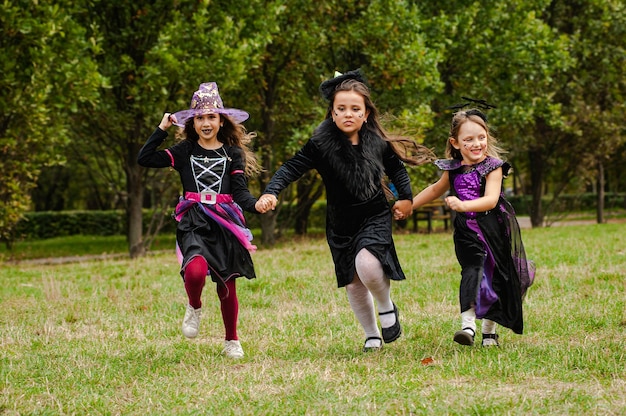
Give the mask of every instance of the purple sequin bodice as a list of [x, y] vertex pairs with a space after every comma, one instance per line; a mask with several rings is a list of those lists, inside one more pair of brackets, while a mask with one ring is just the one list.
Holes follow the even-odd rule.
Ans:
[[[504, 174], [508, 174], [508, 163], [505, 167], [505, 162], [499, 159], [491, 157], [487, 157], [481, 162], [471, 166], [463, 165], [460, 159], [442, 159], [435, 161], [436, 166], [443, 170], [452, 171], [459, 171], [451, 176], [452, 182], [451, 184], [455, 194], [461, 200], [473, 200], [482, 196], [482, 180], [487, 174], [500, 167], [506, 168]], [[465, 212], [466, 217], [471, 219], [476, 217], [476, 212]]]

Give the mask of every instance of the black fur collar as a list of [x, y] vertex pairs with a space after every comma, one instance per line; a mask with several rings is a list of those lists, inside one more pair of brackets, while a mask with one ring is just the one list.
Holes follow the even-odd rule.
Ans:
[[314, 132], [312, 139], [321, 151], [323, 159], [328, 161], [336, 178], [355, 199], [365, 201], [375, 196], [381, 190], [381, 183], [384, 173], [383, 158], [386, 142], [377, 134], [364, 125], [360, 132], [360, 145], [354, 146], [330, 119], [325, 119]]

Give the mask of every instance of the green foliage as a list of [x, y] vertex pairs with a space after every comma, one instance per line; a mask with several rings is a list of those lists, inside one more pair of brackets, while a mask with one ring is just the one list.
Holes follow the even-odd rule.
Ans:
[[[461, 96], [484, 99], [498, 107], [488, 112], [500, 132], [509, 131], [518, 132], [538, 117], [558, 122], [559, 109], [551, 106], [555, 75], [573, 65], [567, 47], [567, 39], [554, 33], [540, 18], [541, 8], [547, 6], [545, 1], [539, 6], [526, 1], [502, 2], [493, 1], [482, 3], [457, 1], [446, 3], [447, 7], [428, 11], [434, 16], [425, 26], [429, 41], [441, 50], [444, 58], [440, 68], [442, 79], [446, 86], [445, 91], [435, 100], [434, 107], [443, 117], [438, 135], [440, 148], [444, 145], [451, 112], [445, 108], [462, 101]], [[534, 137], [521, 137], [521, 143], [512, 142], [518, 135], [513, 134], [502, 137], [509, 147], [527, 146]]]
[[116, 235], [124, 234], [124, 221], [123, 213], [119, 211], [74, 211], [70, 212], [39, 212], [27, 213], [24, 218], [18, 225], [16, 231], [18, 238], [23, 239], [46, 239], [54, 237], [77, 235], [78, 234], [99, 236]]
[[[593, 212], [597, 204], [597, 194], [585, 193], [583, 194], [570, 194], [560, 195], [558, 199], [554, 200], [549, 196], [543, 197], [543, 204], [546, 206], [551, 206], [551, 215], [562, 215], [575, 214], [583, 212]], [[626, 209], [626, 194], [622, 193], [605, 193], [605, 209], [608, 211], [616, 211], [620, 212]], [[514, 207], [517, 215], [529, 216], [532, 205], [532, 198], [528, 195], [521, 195], [519, 196], [509, 196], [508, 199]]]
[[[146, 185], [153, 206], [164, 206], [172, 199], [175, 176], [139, 167], [136, 160], [139, 149], [157, 125], [165, 111], [172, 112], [188, 108], [191, 95], [202, 82], [217, 81], [226, 106], [235, 106], [230, 91], [247, 73], [246, 60], [255, 44], [254, 35], [249, 39], [241, 39], [242, 23], [235, 18], [234, 7], [222, 8], [212, 2], [191, 0], [174, 1], [123, 1], [125, 2], [91, 1], [92, 5], [81, 13], [80, 19], [100, 46], [102, 52], [97, 56], [98, 68], [110, 81], [110, 87], [100, 89], [100, 105], [95, 111], [85, 111], [75, 118], [74, 137], [90, 136], [92, 140], [77, 147], [76, 158], [96, 174], [91, 180], [114, 190], [116, 199], [124, 201], [127, 214], [129, 248], [133, 256], [142, 254], [148, 239], [143, 238], [141, 212]], [[175, 144], [170, 138], [165, 146]]]
[[441, 51], [443, 58], [439, 68], [445, 89], [431, 104], [438, 116], [433, 124], [438, 127], [428, 135], [427, 142], [443, 155], [450, 115], [446, 107], [461, 101], [461, 96], [485, 99], [498, 107], [488, 112], [496, 133], [518, 173], [516, 179], [522, 192], [531, 195], [538, 221], [543, 216], [541, 201], [546, 189], [557, 199], [560, 193], [571, 190], [572, 180], [579, 179], [578, 186], [595, 182], [598, 161], [604, 161], [623, 141], [623, 106], [626, 87], [622, 74], [626, 58], [623, 41], [625, 11], [622, 1], [591, 1], [581, 2], [520, 0], [505, 2], [480, 2], [450, 1], [443, 4], [417, 2], [426, 18], [423, 26], [431, 47]]
[[[131, 247], [142, 243], [140, 212], [145, 206], [161, 207], [170, 204], [179, 185], [175, 174], [142, 169], [135, 163], [138, 150], [165, 112], [187, 108], [191, 94], [201, 82], [218, 81], [226, 105], [247, 109], [252, 115], [246, 126], [259, 134], [254, 144], [266, 173], [250, 184], [258, 193], [278, 166], [304, 143], [324, 116], [327, 104], [319, 97], [318, 84], [337, 71], [362, 68], [371, 82], [373, 96], [388, 130], [422, 141], [442, 156], [451, 112], [445, 108], [460, 101], [461, 96], [483, 98], [498, 106], [488, 114], [516, 172], [516, 191], [531, 195], [539, 212], [545, 194], [574, 193], [589, 189], [601, 165], [607, 166], [607, 190], [623, 192], [624, 104], [626, 94], [624, 37], [626, 13], [622, 0], [563, 1], [534, 0], [425, 2], [412, 0], [324, 1], [286, 0], [233, 2], [229, 0], [126, 1], [84, 0], [25, 1], [5, 0], [0, 7], [0, 152], [4, 168], [0, 180], [0, 240], [13, 240], [12, 229], [28, 209], [127, 209]], [[436, 178], [437, 172], [428, 166], [410, 171], [416, 192]], [[296, 192], [286, 192], [287, 200], [304, 197]], [[29, 201], [37, 184], [34, 202]]]
[[[416, 8], [404, 1], [326, 1], [315, 2], [297, 1], [247, 2], [254, 12], [246, 22], [244, 27], [266, 29], [267, 41], [259, 50], [257, 61], [251, 64], [247, 77], [240, 85], [241, 96], [246, 97], [252, 116], [248, 126], [259, 134], [256, 143], [258, 154], [265, 171], [258, 179], [258, 188], [263, 190], [271, 175], [284, 160], [292, 156], [311, 135], [314, 129], [324, 118], [328, 105], [320, 96], [318, 88], [321, 82], [333, 76], [334, 72], [361, 68], [369, 80], [373, 97], [381, 113], [385, 115], [385, 126], [392, 132], [411, 136], [421, 142], [424, 130], [429, 126], [430, 109], [426, 104], [440, 85], [435, 64], [437, 56], [429, 52], [419, 28], [420, 17]], [[285, 191], [282, 196], [289, 202], [296, 200], [303, 206], [318, 194], [310, 190], [321, 183], [318, 178], [296, 192]], [[273, 235], [274, 229], [264, 228], [264, 235]], [[249, 18], [246, 11], [242, 17]]]
[[58, 150], [69, 141], [68, 132], [72, 114], [78, 112], [81, 107], [95, 104], [95, 89], [103, 82], [92, 60], [93, 46], [85, 36], [85, 30], [72, 16], [77, 9], [73, 2], [57, 1], [53, 3], [8, 0], [3, 2], [0, 17], [0, 128], [0, 156], [3, 161], [3, 171], [0, 177], [0, 240], [11, 241], [14, 227], [29, 206], [30, 192], [35, 186], [41, 167], [64, 163], [64, 154]]
[[[114, 235], [125, 235], [128, 227], [125, 214], [122, 210], [114, 210], [102, 211], [91, 210], [87, 211], [43, 211], [26, 213], [17, 225], [15, 233], [17, 240], [30, 240], [47, 239], [57, 237], [77, 235], [107, 236]], [[174, 234], [176, 228], [175, 221], [171, 216], [171, 212], [163, 213], [165, 225], [160, 232]], [[142, 223], [146, 227], [150, 222], [153, 212], [148, 210], [144, 210]]]

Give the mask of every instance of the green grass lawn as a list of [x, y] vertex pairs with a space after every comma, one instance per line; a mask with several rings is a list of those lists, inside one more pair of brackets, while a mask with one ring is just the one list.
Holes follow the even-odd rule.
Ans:
[[[42, 240], [29, 240], [16, 242], [12, 250], [8, 250], [6, 246], [0, 245], [0, 260], [7, 262], [51, 258], [85, 256], [116, 257], [128, 256], [128, 244], [125, 236], [120, 235], [103, 237], [95, 236], [76, 235], [76, 236], [59, 237]], [[151, 248], [152, 251], [171, 250], [175, 244], [175, 235], [160, 235], [154, 241]]]
[[[397, 235], [396, 246], [408, 280], [392, 283], [392, 295], [401, 312], [404, 336], [377, 353], [362, 354], [363, 334], [350, 309], [344, 290], [337, 289], [326, 241], [318, 237], [261, 249], [253, 255], [259, 279], [238, 281], [240, 316], [239, 335], [247, 356], [236, 362], [220, 356], [224, 333], [214, 288], [208, 285], [203, 295], [204, 309], [200, 337], [187, 341], [179, 331], [186, 299], [170, 238], [158, 244], [158, 251], [138, 260], [116, 257], [57, 264], [5, 262], [0, 268], [0, 389], [0, 415], [44, 414], [48, 415], [85, 414], [128, 415], [163, 414], [252, 415], [419, 415], [426, 414], [527, 415], [626, 414], [626, 312], [625, 308], [626, 224], [605, 224], [523, 230], [528, 255], [538, 263], [537, 279], [525, 299], [525, 334], [520, 336], [500, 327], [501, 348], [464, 347], [451, 342], [459, 324], [457, 299], [459, 274], [450, 233]], [[81, 236], [81, 253], [98, 254], [120, 252], [112, 247], [125, 243]], [[54, 253], [72, 253], [72, 238], [50, 242]], [[43, 256], [46, 250], [31, 246], [29, 258]]]

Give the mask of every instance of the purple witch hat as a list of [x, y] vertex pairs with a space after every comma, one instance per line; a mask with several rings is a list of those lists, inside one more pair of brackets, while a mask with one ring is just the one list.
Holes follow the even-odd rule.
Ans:
[[174, 115], [177, 120], [176, 126], [184, 127], [185, 123], [188, 119], [198, 115], [215, 113], [227, 115], [234, 123], [241, 123], [249, 118], [249, 113], [240, 109], [230, 108], [225, 108], [222, 100], [219, 94], [217, 83], [213, 82], [208, 82], [200, 85], [198, 90], [194, 92], [191, 100], [190, 109], [177, 112]]

